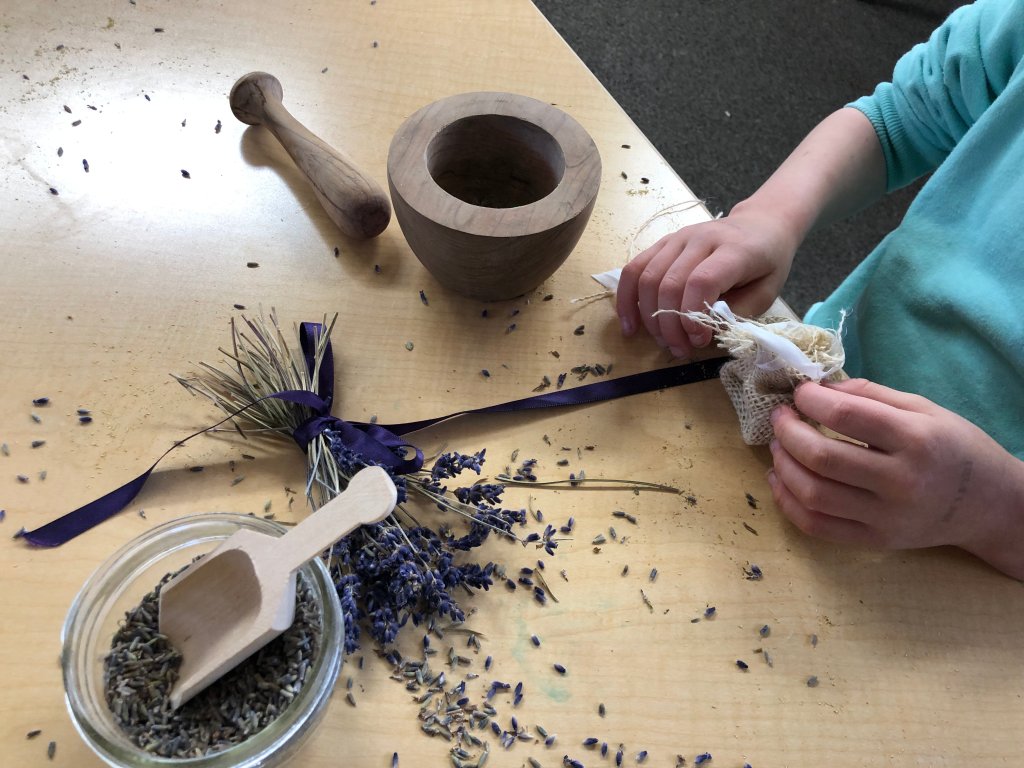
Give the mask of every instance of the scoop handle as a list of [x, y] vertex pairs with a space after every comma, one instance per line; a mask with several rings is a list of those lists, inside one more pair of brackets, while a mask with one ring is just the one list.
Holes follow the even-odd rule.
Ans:
[[352, 477], [346, 489], [274, 542], [275, 561], [289, 570], [296, 569], [361, 525], [379, 522], [394, 509], [397, 499], [397, 489], [387, 472], [380, 467], [372, 466], [361, 470]]

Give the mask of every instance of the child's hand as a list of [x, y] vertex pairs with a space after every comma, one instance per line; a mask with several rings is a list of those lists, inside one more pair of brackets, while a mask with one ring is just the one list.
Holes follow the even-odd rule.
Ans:
[[631, 335], [643, 325], [662, 347], [667, 347], [676, 357], [689, 357], [695, 347], [705, 346], [712, 339], [709, 331], [675, 314], [651, 315], [659, 309], [701, 311], [709, 304], [723, 297], [738, 314], [757, 315], [765, 311], [778, 295], [789, 271], [797, 244], [796, 236], [788, 235], [781, 219], [737, 206], [729, 217], [686, 227], [664, 238], [638, 255], [623, 268], [617, 293], [617, 310], [625, 335]]
[[1024, 465], [975, 425], [928, 400], [863, 380], [851, 380], [830, 385], [800, 384], [795, 393], [796, 407], [802, 414], [843, 435], [865, 443], [867, 447], [827, 437], [801, 419], [791, 407], [781, 407], [772, 414], [776, 438], [771, 446], [775, 466], [768, 476], [777, 506], [802, 531], [827, 539], [896, 549], [952, 544], [972, 552], [1014, 578], [1024, 578]]

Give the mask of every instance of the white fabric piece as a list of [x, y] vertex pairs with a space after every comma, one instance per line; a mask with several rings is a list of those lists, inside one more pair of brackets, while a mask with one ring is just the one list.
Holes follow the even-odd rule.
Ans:
[[619, 281], [621, 274], [621, 268], [615, 268], [602, 273], [592, 275], [592, 278], [606, 289], [612, 291], [617, 291]]
[[746, 334], [756, 346], [755, 365], [762, 370], [773, 371], [788, 367], [815, 382], [821, 382], [843, 367], [844, 356], [838, 333], [834, 337], [830, 351], [835, 361], [826, 366], [810, 360], [807, 356], [790, 338], [803, 333], [804, 324], [791, 320], [761, 324], [742, 320], [733, 313], [725, 301], [719, 300], [710, 307], [710, 315], [717, 315], [731, 326], [731, 332]]

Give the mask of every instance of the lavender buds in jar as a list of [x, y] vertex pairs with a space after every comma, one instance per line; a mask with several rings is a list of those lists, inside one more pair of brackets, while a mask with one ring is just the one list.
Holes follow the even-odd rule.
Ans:
[[211, 754], [241, 743], [262, 730], [284, 712], [308, 679], [312, 659], [319, 652], [320, 620], [312, 589], [304, 578], [298, 579], [294, 622], [289, 629], [176, 710], [172, 708], [170, 693], [178, 677], [182, 656], [159, 631], [159, 596], [162, 588], [175, 574], [169, 572], [135, 609], [129, 611], [122, 626], [115, 635], [105, 661], [105, 699], [118, 724], [139, 748], [162, 757], [189, 758]]
[[[161, 646], [156, 611], [157, 587], [168, 574], [176, 572], [242, 527], [279, 536], [285, 529], [270, 521], [244, 515], [206, 514], [174, 520], [141, 536], [117, 552], [89, 578], [70, 609], [62, 634], [62, 662], [67, 705], [77, 730], [98, 756], [111, 766], [172, 766], [180, 764], [205, 768], [282, 765], [299, 747], [323, 715], [340, 667], [344, 630], [339, 601], [325, 564], [317, 558], [299, 570], [296, 618], [292, 628], [176, 712], [161, 712], [160, 687], [170, 690], [174, 650]], [[150, 654], [162, 660], [145, 672], [141, 661]]]

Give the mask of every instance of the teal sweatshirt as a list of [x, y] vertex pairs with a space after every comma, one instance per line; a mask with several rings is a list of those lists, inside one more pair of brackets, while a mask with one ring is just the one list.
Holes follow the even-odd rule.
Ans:
[[1024, 0], [982, 0], [956, 10], [928, 41], [915, 47], [897, 62], [891, 83], [880, 84], [871, 95], [849, 104], [871, 120], [884, 150], [889, 191], [933, 171], [900, 223], [825, 301], [812, 306], [805, 319], [812, 324], [836, 329], [843, 309], [849, 312], [843, 329], [848, 372], [900, 390], [917, 393], [974, 422], [1018, 458], [1024, 459]]

